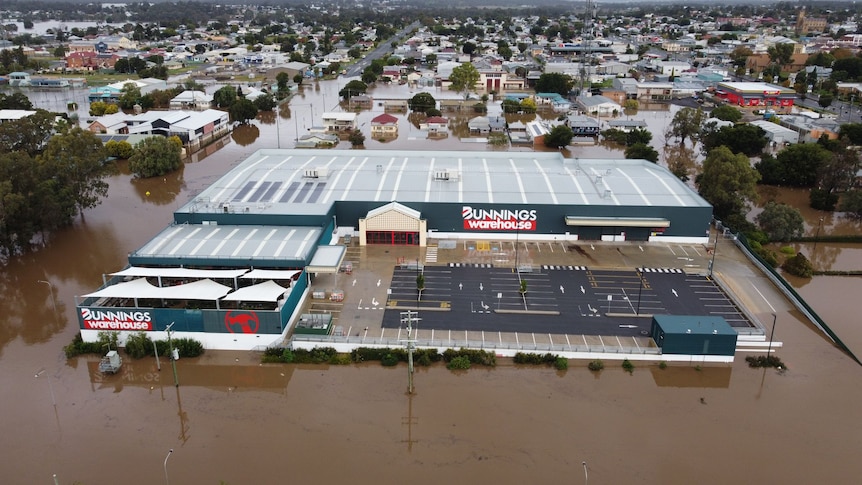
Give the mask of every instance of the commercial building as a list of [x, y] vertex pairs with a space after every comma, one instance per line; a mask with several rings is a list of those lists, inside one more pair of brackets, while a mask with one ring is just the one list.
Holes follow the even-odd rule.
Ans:
[[209, 348], [248, 349], [277, 343], [298, 317], [311, 274], [339, 272], [346, 248], [338, 243], [341, 236], [357, 237], [359, 244], [426, 245], [429, 239], [576, 241], [581, 240], [707, 243], [713, 207], [667, 170], [646, 160], [595, 160], [567, 159], [558, 153], [352, 151], [344, 150], [317, 151], [265, 149], [258, 151], [176, 211], [171, 225], [129, 257], [130, 268], [112, 274], [104, 287], [78, 301], [80, 327], [85, 340], [95, 340], [99, 330], [154, 331], [175, 322], [174, 331], [192, 333]]
[[719, 98], [732, 105], [743, 107], [774, 107], [789, 112], [794, 104], [796, 94], [793, 89], [767, 83], [751, 82], [722, 82], [717, 85], [715, 95]]

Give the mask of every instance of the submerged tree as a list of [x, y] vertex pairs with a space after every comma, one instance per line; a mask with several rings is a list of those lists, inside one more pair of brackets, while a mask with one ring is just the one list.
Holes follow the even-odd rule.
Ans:
[[65, 195], [64, 204], [72, 206], [72, 214], [79, 213], [83, 216], [83, 211], [96, 206], [107, 196], [108, 184], [105, 179], [112, 171], [112, 166], [106, 162], [106, 153], [101, 140], [90, 132], [76, 127], [63, 134], [56, 135], [50, 139], [45, 150], [39, 157], [39, 162], [48, 170], [53, 173], [61, 193]]

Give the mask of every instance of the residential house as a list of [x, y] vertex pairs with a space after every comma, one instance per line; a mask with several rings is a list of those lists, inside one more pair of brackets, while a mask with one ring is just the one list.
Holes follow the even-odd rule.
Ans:
[[506, 123], [505, 118], [497, 116], [479, 116], [468, 121], [468, 129], [471, 134], [487, 134], [493, 132], [506, 132]]
[[637, 98], [647, 100], [667, 100], [671, 99], [673, 91], [673, 84], [669, 82], [641, 82], [637, 84]]
[[340, 140], [337, 135], [331, 134], [312, 133], [301, 136], [294, 146], [297, 148], [307, 148], [330, 147], [336, 146]]
[[383, 102], [384, 107], [384, 111], [388, 111], [407, 112], [409, 107], [408, 100], [387, 100]]
[[570, 114], [566, 119], [564, 123], [572, 130], [574, 136], [581, 137], [585, 136], [592, 137], [598, 137], [600, 130], [600, 125], [598, 120], [592, 117], [578, 114]]
[[802, 143], [815, 143], [819, 140], [821, 136], [826, 135], [828, 139], [833, 140], [837, 139], [840, 125], [835, 119], [825, 118], [812, 119], [806, 116], [800, 115], [783, 115], [778, 117], [780, 125], [796, 131], [799, 135], [799, 141]]
[[357, 114], [348, 112], [327, 112], [322, 114], [322, 122], [327, 133], [338, 132], [351, 132], [357, 128]]
[[435, 137], [448, 136], [448, 119], [437, 116], [433, 116], [425, 119], [424, 121], [420, 122], [419, 128], [422, 130], [427, 131], [429, 136]]
[[99, 134], [127, 134], [128, 130], [126, 121], [131, 115], [121, 112], [100, 116], [88, 125], [87, 129], [91, 132]]
[[228, 113], [218, 110], [209, 109], [201, 112], [179, 111], [151, 111], [135, 115], [126, 115], [127, 134], [152, 134], [170, 137], [177, 136], [182, 140], [184, 146], [190, 150], [194, 150], [230, 132], [231, 126]]
[[551, 132], [551, 127], [545, 122], [541, 120], [527, 121], [526, 128], [526, 133], [528, 137], [534, 145], [544, 145], [544, 137]]
[[28, 110], [1, 109], [0, 109], [0, 123], [18, 121], [31, 115], [36, 114], [36, 111]]
[[348, 100], [348, 107], [350, 110], [369, 109], [373, 108], [373, 99], [371, 96], [362, 94], [364, 95], [351, 96]]
[[619, 130], [628, 133], [636, 129], [646, 129], [648, 124], [643, 120], [610, 120], [608, 123], [609, 128]]
[[583, 112], [599, 116], [610, 116], [622, 111], [622, 106], [608, 98], [600, 95], [596, 96], [579, 96], [576, 101], [579, 107]]
[[187, 90], [174, 97], [170, 102], [170, 108], [180, 110], [192, 110], [199, 111], [208, 109], [212, 106], [213, 96], [201, 91]]
[[373, 139], [384, 138], [395, 138], [398, 134], [398, 119], [395, 117], [386, 113], [384, 113], [375, 117], [371, 120], [371, 135]]

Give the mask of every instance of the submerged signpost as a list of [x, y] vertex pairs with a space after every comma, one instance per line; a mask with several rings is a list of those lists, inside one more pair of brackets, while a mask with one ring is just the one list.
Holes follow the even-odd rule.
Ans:
[[415, 343], [416, 341], [413, 335], [413, 323], [418, 321], [418, 312], [414, 311], [406, 311], [400, 313], [401, 317], [401, 323], [406, 323], [407, 327], [408, 336], [405, 342], [408, 354], [408, 393], [412, 394], [414, 389], [413, 382], [414, 365], [413, 360], [413, 356], [415, 349]]

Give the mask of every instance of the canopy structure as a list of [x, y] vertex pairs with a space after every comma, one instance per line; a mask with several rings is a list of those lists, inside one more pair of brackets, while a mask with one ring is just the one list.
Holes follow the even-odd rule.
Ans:
[[594, 226], [599, 227], [603, 226], [626, 227], [654, 227], [665, 228], [670, 227], [670, 223], [669, 219], [659, 218], [616, 217], [593, 217], [571, 216], [566, 216], [565, 221], [567, 226]]
[[291, 279], [295, 276], [301, 273], [301, 270], [268, 270], [254, 269], [240, 276], [240, 279], [267, 279], [271, 280], [276, 279]]
[[276, 303], [281, 296], [290, 290], [270, 280], [259, 284], [241, 288], [225, 296], [222, 301], [243, 301], [266, 302]]
[[231, 288], [208, 279], [200, 280], [185, 284], [166, 287], [158, 287], [151, 284], [143, 277], [129, 282], [125, 282], [106, 287], [96, 292], [85, 295], [83, 297], [110, 298], [131, 298], [138, 299], [142, 298], [165, 299], [203, 300], [217, 300], [227, 295]]

